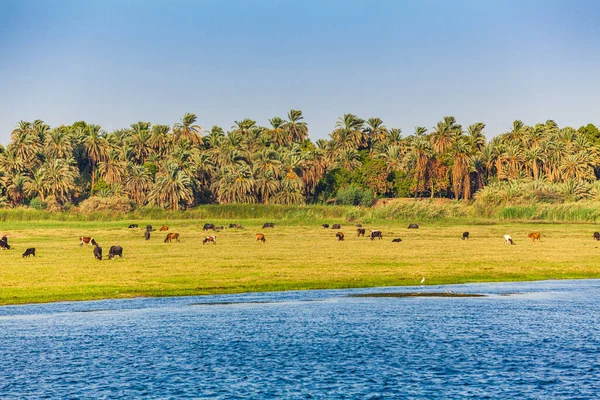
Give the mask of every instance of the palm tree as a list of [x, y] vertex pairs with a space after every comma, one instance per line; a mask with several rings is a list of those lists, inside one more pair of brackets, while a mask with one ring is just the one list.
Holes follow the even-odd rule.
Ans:
[[156, 181], [151, 190], [149, 198], [150, 201], [160, 206], [168, 205], [169, 210], [179, 210], [181, 204], [190, 204], [193, 200], [193, 192], [191, 188], [191, 180], [189, 176], [179, 169], [175, 163], [165, 163], [159, 170], [156, 177]]
[[453, 191], [456, 199], [460, 198], [461, 194], [463, 199], [469, 199], [471, 193], [470, 180], [471, 164], [470, 155], [471, 149], [468, 141], [465, 137], [461, 137], [454, 141], [452, 149], [453, 158], [452, 177]]
[[60, 159], [49, 159], [41, 168], [43, 172], [45, 185], [50, 195], [52, 195], [60, 204], [68, 200], [71, 191], [75, 190], [75, 181], [78, 174], [77, 170], [69, 161], [73, 162], [72, 158], [68, 160]]
[[48, 132], [45, 137], [44, 146], [44, 153], [47, 158], [58, 158], [62, 159], [72, 157], [73, 155], [73, 149], [72, 138], [69, 131], [63, 127], [59, 127]]
[[130, 163], [127, 167], [127, 173], [125, 181], [125, 191], [130, 198], [137, 203], [138, 207], [141, 207], [145, 203], [147, 196], [152, 184], [150, 173], [144, 166], [137, 165]]
[[380, 118], [369, 118], [367, 121], [367, 126], [365, 130], [366, 135], [368, 136], [368, 140], [374, 145], [381, 143], [387, 140], [389, 133], [383, 122]]
[[333, 141], [339, 149], [346, 150], [354, 148], [361, 148], [367, 146], [367, 136], [363, 130], [364, 120], [359, 118], [352, 114], [345, 114], [342, 118], [338, 119], [335, 130], [331, 134]]
[[196, 126], [197, 118], [196, 114], [190, 113], [185, 113], [183, 118], [182, 118], [181, 122], [175, 124], [173, 128], [174, 134], [174, 139], [178, 141], [185, 140], [189, 141], [192, 145], [199, 145], [202, 143], [201, 136], [201, 128], [198, 124]]
[[145, 163], [146, 159], [152, 152], [152, 140], [151, 142], [152, 135], [150, 131], [150, 122], [140, 122], [131, 125], [131, 132], [128, 138], [128, 144], [131, 145], [132, 151], [135, 159], [138, 163], [143, 164]]
[[302, 111], [292, 109], [288, 114], [288, 121], [283, 125], [283, 129], [288, 133], [288, 135], [292, 142], [302, 142], [308, 138], [308, 126], [306, 122], [302, 121], [303, 119]]
[[110, 147], [110, 145], [104, 136], [99, 125], [87, 125], [84, 132], [82, 132], [83, 140], [83, 146], [87, 155], [87, 159], [88, 159], [91, 177], [91, 195], [93, 195], [96, 175], [96, 167], [98, 163], [105, 160], [108, 154]]
[[439, 154], [445, 153], [447, 149], [449, 149], [453, 142], [456, 130], [459, 128], [454, 117], [446, 116], [443, 121], [438, 122], [431, 134], [431, 140], [434, 150]]
[[112, 150], [108, 155], [105, 160], [98, 163], [98, 170], [103, 179], [108, 185], [113, 186], [122, 183], [127, 172], [127, 163], [120, 158], [120, 153], [116, 150]]

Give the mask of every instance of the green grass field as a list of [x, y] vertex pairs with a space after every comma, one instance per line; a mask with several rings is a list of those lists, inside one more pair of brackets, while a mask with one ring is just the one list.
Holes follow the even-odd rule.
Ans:
[[[0, 304], [7, 304], [147, 296], [168, 296], [307, 289], [321, 289], [402, 285], [418, 285], [424, 276], [427, 285], [455, 283], [600, 277], [600, 243], [593, 240], [592, 233], [600, 228], [591, 224], [476, 223], [440, 222], [422, 223], [419, 230], [408, 230], [406, 222], [363, 224], [366, 229], [381, 229], [385, 237], [382, 241], [356, 237], [355, 224], [328, 220], [297, 224], [275, 221], [275, 229], [260, 229], [264, 220], [210, 220], [219, 226], [241, 221], [245, 229], [226, 229], [216, 234], [218, 245], [202, 245], [204, 220], [128, 221], [117, 222], [3, 221], [0, 225], [0, 235], [6, 234], [14, 250], [0, 251]], [[181, 235], [181, 243], [162, 243], [166, 233], [154, 231], [150, 241], [143, 240], [143, 228], [148, 222], [157, 229], [164, 223]], [[79, 236], [93, 236], [104, 249], [105, 261], [94, 260], [92, 246], [79, 246]], [[321, 228], [320, 223], [341, 222], [346, 241], [336, 242], [334, 230]], [[105, 257], [111, 244], [124, 247], [124, 258], [110, 261]], [[533, 243], [526, 237], [528, 232], [542, 232], [542, 241]], [[37, 257], [20, 258], [27, 247], [37, 248]], [[504, 246], [502, 236], [510, 233], [517, 245]], [[254, 241], [257, 232], [266, 234], [267, 243]], [[471, 239], [465, 242], [459, 238], [464, 230], [471, 232]], [[127, 229], [128, 223], [139, 223], [140, 229]], [[402, 238], [402, 243], [391, 243], [394, 237]]]

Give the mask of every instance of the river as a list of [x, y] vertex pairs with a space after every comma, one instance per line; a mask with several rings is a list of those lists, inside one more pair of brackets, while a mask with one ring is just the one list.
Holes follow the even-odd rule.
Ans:
[[[307, 291], [151, 299], [147, 298], [0, 307], [0, 399], [11, 398], [274, 398], [418, 398], [422, 399], [476, 397], [503, 398], [590, 398], [600, 394], [600, 280], [579, 280], [413, 287]], [[486, 297], [348, 297], [352, 294], [440, 292], [482, 294]]]

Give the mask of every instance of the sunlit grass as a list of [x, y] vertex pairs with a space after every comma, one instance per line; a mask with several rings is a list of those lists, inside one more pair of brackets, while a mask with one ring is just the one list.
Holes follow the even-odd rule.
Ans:
[[[315, 220], [309, 223], [276, 222], [275, 229], [261, 229], [263, 220], [191, 220], [113, 221], [109, 222], [73, 221], [2, 222], [0, 234], [6, 234], [14, 250], [0, 252], [0, 304], [4, 304], [144, 296], [167, 296], [262, 291], [404, 285], [418, 285], [422, 278], [429, 284], [600, 277], [600, 244], [591, 238], [593, 231], [599, 229], [590, 224], [510, 224], [422, 223], [419, 230], [407, 230], [405, 222], [364, 224], [365, 228], [381, 229], [385, 235], [382, 241], [356, 237], [354, 224], [335, 219]], [[91, 246], [79, 246], [79, 236], [93, 236], [103, 248], [105, 257], [111, 244], [124, 247], [124, 259], [94, 261]], [[206, 221], [226, 226], [232, 222], [241, 222], [246, 229], [226, 229], [216, 234], [218, 245], [202, 245], [202, 226]], [[143, 229], [148, 222], [157, 229], [164, 224], [170, 226], [169, 232], [180, 232], [181, 243], [163, 244], [165, 233], [156, 231], [147, 243], [143, 238]], [[323, 222], [341, 222], [346, 241], [336, 242], [334, 230], [320, 227]], [[532, 243], [525, 235], [536, 230], [542, 233], [542, 242]], [[37, 257], [21, 259], [21, 254], [28, 247], [37, 247]], [[510, 233], [517, 243], [514, 247], [504, 245], [502, 236]], [[266, 234], [267, 242], [263, 244], [255, 241], [257, 231]], [[459, 238], [464, 230], [471, 232], [471, 239], [465, 242]], [[140, 229], [126, 229], [130, 222], [139, 223]], [[390, 243], [395, 236], [403, 239], [402, 243]]]

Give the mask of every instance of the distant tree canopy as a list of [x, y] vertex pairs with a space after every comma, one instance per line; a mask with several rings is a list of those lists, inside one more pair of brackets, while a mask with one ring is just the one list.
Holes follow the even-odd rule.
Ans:
[[68, 126], [51, 127], [42, 121], [20, 122], [12, 132], [7, 148], [0, 146], [0, 203], [10, 206], [27, 205], [40, 209], [49, 203], [58, 206], [80, 202], [92, 196], [127, 198], [138, 207], [152, 205], [176, 210], [204, 203], [222, 203], [300, 204], [326, 201], [337, 196], [347, 204], [368, 204], [373, 197], [433, 196], [468, 199], [487, 186], [508, 181], [534, 181], [552, 184], [595, 181], [600, 170], [600, 131], [593, 123], [576, 129], [569, 127], [560, 128], [551, 120], [530, 127], [517, 120], [507, 132], [488, 141], [484, 135], [485, 125], [477, 122], [464, 128], [452, 117], [445, 117], [431, 129], [417, 127], [413, 133], [405, 137], [398, 128], [388, 128], [380, 118], [362, 119], [349, 113], [338, 119], [328, 140], [320, 139], [313, 143], [308, 138], [309, 130], [301, 111], [291, 109], [286, 118], [273, 117], [267, 126], [260, 126], [250, 118], [238, 121], [227, 131], [216, 125], [204, 132], [198, 124], [196, 114], [187, 113], [173, 127], [141, 121], [107, 134], [100, 126], [81, 121]]

